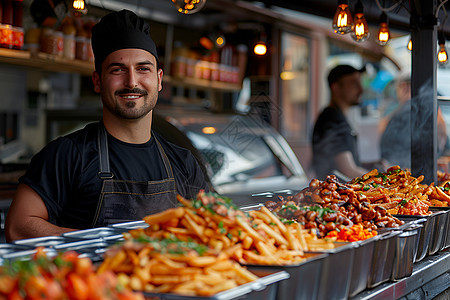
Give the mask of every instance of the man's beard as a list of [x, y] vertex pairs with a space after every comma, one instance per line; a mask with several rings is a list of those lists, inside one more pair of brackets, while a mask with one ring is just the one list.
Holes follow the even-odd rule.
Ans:
[[151, 93], [149, 94], [146, 90], [134, 89], [132, 90], [122, 90], [115, 93], [116, 96], [121, 94], [130, 93], [137, 93], [142, 95], [144, 101], [141, 108], [135, 108], [137, 104], [135, 101], [127, 101], [124, 108], [119, 105], [119, 102], [115, 102], [112, 106], [110, 102], [106, 103], [106, 108], [113, 114], [121, 118], [131, 120], [139, 119], [147, 115], [155, 107], [157, 98], [157, 94]]

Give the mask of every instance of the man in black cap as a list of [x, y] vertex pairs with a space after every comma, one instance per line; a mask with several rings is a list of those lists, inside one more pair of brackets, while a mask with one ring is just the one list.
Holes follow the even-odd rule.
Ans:
[[195, 197], [200, 189], [208, 190], [202, 171], [192, 154], [187, 150], [169, 143], [151, 129], [153, 112], [162, 84], [163, 71], [159, 67], [158, 57], [155, 44], [149, 35], [149, 25], [131, 11], [124, 10], [104, 16], [92, 29], [92, 43], [95, 59], [95, 70], [92, 77], [95, 91], [101, 95], [103, 106], [103, 116], [100, 122], [89, 124], [83, 129], [53, 141], [34, 156], [25, 175], [20, 178], [20, 183], [7, 217], [6, 226], [6, 237], [8, 241], [39, 236], [58, 235], [68, 231], [103, 226], [114, 223], [138, 220], [149, 214], [159, 212], [177, 205], [176, 194], [189, 198]]
[[359, 104], [361, 95], [363, 91], [361, 84], [360, 74], [364, 69], [359, 70], [349, 65], [338, 65], [329, 72], [328, 79], [331, 95], [331, 99], [329, 104], [320, 114], [317, 120], [314, 128], [312, 141], [313, 149], [313, 165], [317, 178], [323, 180], [329, 175], [345, 175], [340, 178], [353, 178], [358, 177], [367, 172], [364, 168], [360, 167], [357, 150], [357, 141], [356, 134], [347, 120], [346, 115], [350, 107]]

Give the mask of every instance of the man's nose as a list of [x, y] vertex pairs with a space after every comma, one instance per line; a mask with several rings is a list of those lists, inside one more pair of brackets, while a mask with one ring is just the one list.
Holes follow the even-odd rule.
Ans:
[[136, 87], [137, 85], [137, 79], [134, 73], [135, 72], [130, 71], [128, 74], [126, 85], [127, 87], [132, 88]]

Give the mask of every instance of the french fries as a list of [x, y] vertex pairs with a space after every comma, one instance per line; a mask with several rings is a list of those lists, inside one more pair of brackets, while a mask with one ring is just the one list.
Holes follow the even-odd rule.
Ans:
[[178, 200], [183, 206], [145, 217], [149, 227], [134, 229], [124, 234], [125, 242], [108, 250], [98, 272], [112, 271], [117, 274], [121, 283], [127, 287], [140, 291], [158, 293], [176, 293], [197, 296], [210, 296], [222, 291], [250, 282], [258, 278], [240, 264], [290, 265], [307, 259], [304, 252], [334, 248], [334, 245], [330, 239], [318, 239], [314, 233], [304, 229], [296, 222], [289, 221], [285, 223], [266, 208], [245, 213], [232, 204], [230, 200], [211, 193], [200, 192], [196, 199], [188, 200], [178, 196]]
[[431, 213], [428, 210], [429, 206], [448, 206], [450, 203], [450, 195], [444, 191], [450, 191], [442, 186], [435, 186], [433, 182], [429, 185], [420, 183], [424, 180], [423, 174], [416, 178], [412, 176], [410, 171], [406, 170], [402, 170], [399, 166], [393, 166], [384, 173], [380, 173], [376, 170], [373, 170], [359, 178], [354, 179], [350, 184], [353, 188], [357, 189], [362, 196], [373, 204], [393, 203], [398, 204], [393, 207], [389, 207], [386, 211], [392, 214], [417, 215], [426, 215]]
[[[181, 240], [186, 241], [191, 240], [204, 244], [217, 251], [225, 251], [232, 249], [229, 253], [231, 258], [243, 264], [262, 264], [283, 265], [299, 263], [305, 259], [304, 251], [334, 248], [333, 240], [323, 239], [318, 239], [315, 234], [303, 229], [295, 222], [290, 221], [285, 224], [275, 215], [265, 207], [245, 214], [226, 199], [211, 194], [199, 193], [196, 199], [188, 200], [178, 196], [178, 200], [185, 206], [173, 209], [154, 215], [145, 217], [145, 222], [149, 221], [149, 228], [131, 230], [127, 239], [138, 238], [143, 235], [153, 238], [168, 237], [172, 235]], [[170, 221], [178, 227], [169, 227], [167, 216], [179, 219]]]
[[[153, 293], [172, 293], [196, 296], [210, 296], [222, 291], [256, 280], [258, 277], [234, 261], [230, 260], [227, 254], [214, 251], [204, 246], [191, 242], [184, 242], [177, 239], [154, 240], [148, 239], [146, 243], [127, 240], [124, 244], [112, 247], [106, 252], [104, 260], [97, 270], [98, 274], [111, 271], [116, 273], [119, 281], [123, 286], [136, 290]], [[130, 266], [128, 269], [123, 266]]]

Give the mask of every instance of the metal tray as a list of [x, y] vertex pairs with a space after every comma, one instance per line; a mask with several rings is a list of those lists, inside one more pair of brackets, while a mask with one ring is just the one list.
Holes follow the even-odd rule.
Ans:
[[438, 210], [427, 216], [413, 215], [394, 215], [402, 220], [407, 221], [412, 221], [416, 220], [425, 219], [419, 240], [419, 244], [415, 262], [422, 260], [426, 256], [432, 255], [439, 251], [443, 245], [445, 236], [444, 231], [446, 224], [447, 213], [443, 210]]
[[92, 239], [96, 239], [101, 238], [107, 240], [123, 240], [123, 236], [122, 234], [123, 230], [119, 230], [114, 228], [108, 227], [99, 227], [90, 229], [67, 232], [62, 234], [63, 237], [68, 237], [74, 239], [81, 240]]
[[107, 240], [100, 238], [97, 239], [83, 240], [73, 241], [68, 243], [57, 245], [53, 248], [56, 250], [65, 251], [75, 251], [79, 253], [83, 257], [88, 257], [94, 262], [98, 262], [103, 260], [103, 254], [106, 252], [107, 248], [121, 241], [113, 240]]
[[446, 224], [443, 231], [444, 235], [442, 239], [442, 244], [440, 248], [440, 250], [442, 250], [448, 248], [450, 245], [450, 207], [430, 207], [430, 210], [433, 211], [444, 211], [446, 214]]
[[395, 281], [411, 275], [412, 274], [415, 257], [417, 253], [418, 244], [420, 233], [424, 225], [418, 224], [413, 224], [413, 225], [403, 230], [396, 238], [396, 247], [391, 279]]
[[139, 228], [146, 228], [150, 226], [143, 220], [138, 220], [140, 221], [132, 221], [130, 222], [120, 223], [108, 225], [108, 227], [111, 227], [117, 229], [126, 231]]
[[252, 272], [261, 278], [254, 281], [216, 294], [210, 297], [188, 296], [167, 293], [154, 293], [144, 292], [145, 299], [154, 297], [159, 300], [167, 299], [168, 300], [185, 300], [191, 299], [210, 300], [227, 300], [240, 299], [263, 300], [276, 300], [276, 293], [279, 282], [289, 278], [289, 274], [284, 271], [278, 271], [272, 272], [257, 270], [252, 270]]
[[325, 253], [329, 255], [324, 258], [320, 278], [320, 286], [317, 293], [317, 299], [344, 299], [348, 297], [351, 274], [353, 267], [355, 245], [352, 243], [340, 243], [336, 243], [336, 248], [322, 251], [315, 251], [309, 253]]
[[320, 283], [320, 277], [322, 269], [322, 265], [324, 260], [329, 254], [310, 254], [306, 253], [307, 259], [300, 263], [292, 265], [275, 266], [269, 265], [247, 265], [248, 269], [252, 271], [256, 271], [260, 270], [265, 271], [286, 271], [290, 276], [289, 280], [280, 281], [277, 292], [276, 299], [317, 299], [317, 293]]
[[[22, 260], [28, 260], [38, 251], [35, 249], [29, 249], [27, 250], [23, 250], [6, 254], [3, 256], [3, 260], [21, 259]], [[44, 248], [44, 251], [48, 257], [53, 257], [57, 255], [57, 251], [55, 249], [51, 248]]]
[[396, 236], [402, 232], [399, 230], [393, 230], [378, 234], [379, 238], [375, 242], [373, 253], [373, 256], [370, 267], [369, 275], [367, 283], [367, 288], [372, 288], [377, 286], [384, 282], [389, 281], [392, 273], [394, 259], [395, 255], [396, 247]]
[[17, 240], [12, 243], [16, 245], [27, 246], [31, 249], [38, 247], [52, 248], [57, 245], [63, 244], [68, 242], [73, 241], [73, 239], [61, 236], [47, 236], [45, 237], [41, 237], [18, 240]]
[[349, 293], [349, 297], [353, 297], [367, 288], [367, 283], [369, 276], [370, 269], [370, 265], [368, 262], [372, 262], [375, 243], [379, 237], [378, 235], [373, 237], [366, 240], [356, 242], [352, 243], [355, 245], [353, 265], [350, 280]]
[[19, 251], [30, 250], [30, 248], [26, 246], [11, 244], [12, 243], [6, 244], [8, 243], [4, 243], [0, 244], [0, 265], [2, 265], [3, 264], [4, 256], [9, 254], [18, 252]]

